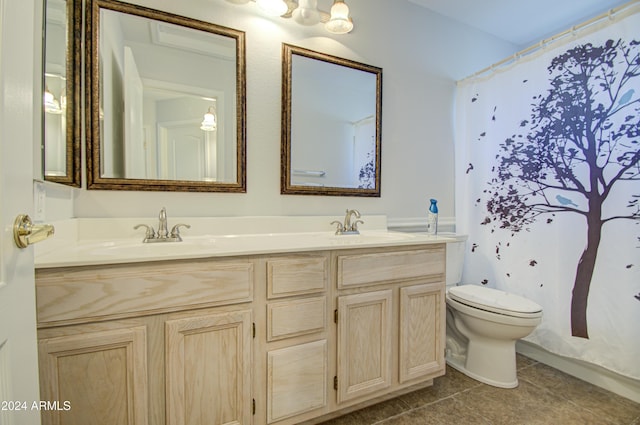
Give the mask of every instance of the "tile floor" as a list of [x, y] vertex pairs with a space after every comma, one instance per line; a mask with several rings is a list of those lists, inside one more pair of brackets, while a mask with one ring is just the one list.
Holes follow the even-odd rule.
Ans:
[[432, 387], [426, 388], [323, 423], [323, 425], [375, 425], [470, 424], [497, 425], [537, 424], [570, 425], [640, 425], [640, 405], [523, 356], [517, 356], [519, 387], [515, 389], [500, 389], [477, 382], [449, 367], [445, 376], [436, 379]]

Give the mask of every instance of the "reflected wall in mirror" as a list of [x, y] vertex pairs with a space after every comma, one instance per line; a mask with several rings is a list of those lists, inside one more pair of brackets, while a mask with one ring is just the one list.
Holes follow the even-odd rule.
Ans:
[[382, 68], [371, 66], [283, 43], [282, 148], [281, 194], [296, 194], [380, 197], [380, 177]]
[[87, 69], [88, 123], [87, 134], [88, 166], [87, 177], [89, 189], [246, 192], [245, 151], [245, 41], [244, 32], [152, 9], [111, 0], [87, 0]]
[[43, 112], [42, 151], [43, 175], [45, 180], [79, 187], [81, 178], [80, 161], [80, 142], [81, 138], [80, 123], [80, 79], [82, 19], [82, 0], [44, 0], [43, 77]]

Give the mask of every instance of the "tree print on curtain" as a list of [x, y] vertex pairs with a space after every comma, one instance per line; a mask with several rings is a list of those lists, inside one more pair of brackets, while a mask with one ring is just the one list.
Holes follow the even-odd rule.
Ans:
[[[553, 58], [548, 68], [550, 87], [547, 92], [534, 96], [530, 116], [521, 118], [519, 134], [515, 134], [500, 143], [492, 176], [485, 191], [486, 216], [482, 224], [495, 229], [507, 229], [514, 238], [536, 221], [552, 225], [558, 214], [571, 214], [583, 219], [586, 224], [586, 245], [576, 267], [570, 310], [571, 332], [573, 337], [589, 338], [587, 318], [588, 297], [602, 235], [611, 221], [620, 220], [640, 221], [640, 42], [636, 40], [626, 42], [619, 39], [607, 41], [601, 45], [584, 44], [576, 46]], [[607, 205], [620, 200], [611, 196], [619, 185], [633, 184], [632, 193], [624, 205]], [[640, 228], [636, 235], [628, 235], [639, 240]], [[468, 164], [467, 175], [473, 168], [473, 164]], [[640, 264], [627, 264], [628, 269]], [[492, 120], [496, 119], [495, 108]]]

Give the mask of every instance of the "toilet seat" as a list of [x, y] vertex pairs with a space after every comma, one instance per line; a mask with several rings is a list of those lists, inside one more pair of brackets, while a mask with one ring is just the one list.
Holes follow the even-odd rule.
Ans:
[[529, 318], [540, 317], [542, 313], [542, 307], [534, 302], [518, 295], [491, 288], [474, 285], [463, 285], [450, 288], [446, 293], [450, 298], [465, 305], [495, 313], [514, 317]]

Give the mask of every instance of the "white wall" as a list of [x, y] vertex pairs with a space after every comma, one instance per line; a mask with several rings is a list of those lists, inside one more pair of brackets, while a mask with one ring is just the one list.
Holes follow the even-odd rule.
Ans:
[[[441, 220], [452, 219], [454, 212], [453, 108], [455, 81], [504, 58], [518, 50], [515, 46], [431, 12], [405, 0], [348, 0], [356, 28], [352, 33], [340, 36], [328, 34], [321, 25], [310, 28], [300, 26], [291, 21], [263, 16], [253, 2], [241, 5], [225, 0], [134, 0], [138, 4], [246, 31], [247, 48], [247, 194], [108, 191], [70, 189], [73, 215], [77, 217], [99, 217], [154, 216], [165, 205], [170, 216], [325, 215], [340, 214], [346, 207], [359, 209], [363, 214], [387, 214], [391, 222], [424, 219], [429, 197], [439, 199]], [[382, 155], [382, 197], [376, 198], [280, 195], [281, 46], [283, 42], [362, 62], [383, 68]], [[59, 202], [54, 202], [55, 209], [47, 208], [47, 219], [55, 219], [69, 210], [68, 204], [61, 208]], [[319, 7], [329, 11], [332, 0], [319, 0]], [[59, 189], [55, 190], [56, 201], [60, 199]]]

